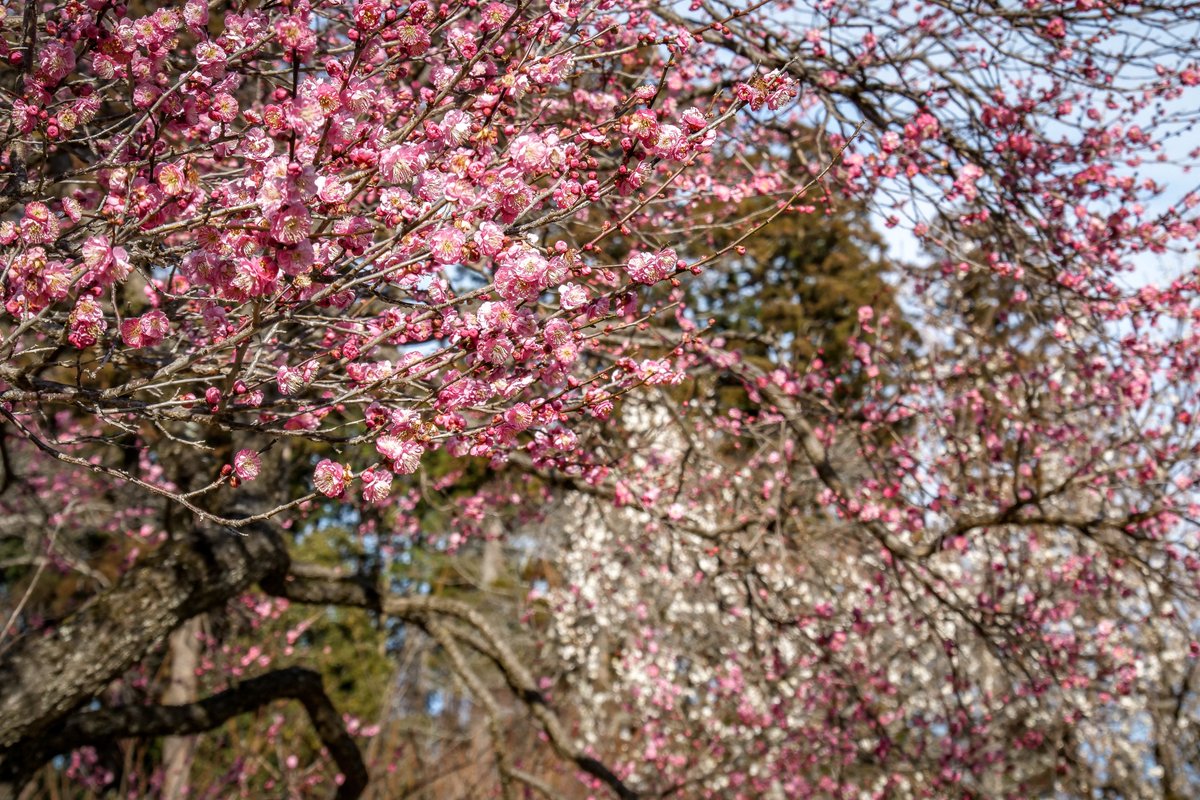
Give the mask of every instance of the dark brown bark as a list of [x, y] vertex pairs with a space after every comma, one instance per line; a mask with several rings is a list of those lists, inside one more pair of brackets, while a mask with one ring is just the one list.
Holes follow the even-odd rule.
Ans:
[[320, 675], [314, 671], [292, 666], [244, 681], [229, 689], [197, 702], [182, 705], [128, 706], [80, 713], [71, 717], [37, 743], [37, 753], [26, 753], [38, 762], [95, 741], [119, 738], [142, 738], [172, 735], [190, 735], [212, 730], [232, 718], [252, 711], [276, 700], [293, 699], [302, 703], [318, 736], [338, 766], [343, 778], [335, 796], [339, 800], [355, 800], [367, 786], [368, 774], [356, 744], [344, 728], [339, 714], [325, 692]]
[[32, 635], [17, 643], [0, 658], [0, 798], [4, 797], [3, 783], [26, 773], [28, 765], [15, 762], [14, 751], [29, 746], [84, 703], [98, 696], [109, 683], [135, 664], [187, 619], [218, 607], [268, 576], [286, 572], [289, 561], [284, 540], [267, 524], [252, 526], [242, 533], [204, 524], [172, 541], [124, 575], [116, 585], [43, 636]]
[[294, 564], [289, 571], [274, 573], [260, 581], [264, 591], [274, 596], [283, 597], [295, 602], [313, 605], [332, 605], [362, 608], [379, 613], [383, 611], [383, 597], [376, 583], [366, 576], [357, 575], [345, 576], [338, 570], [306, 564]]
[[536, 717], [560, 755], [608, 785], [621, 799], [638, 797], [605, 765], [575, 747], [529, 673], [476, 610], [465, 604], [432, 597], [385, 597], [368, 577], [343, 577], [335, 571], [290, 564], [284, 539], [266, 523], [245, 528], [243, 534], [207, 524], [170, 542], [124, 575], [118, 584], [44, 636], [24, 638], [0, 659], [0, 800], [15, 797], [24, 781], [49, 757], [86, 744], [123, 737], [181, 736], [205, 731], [276, 698], [292, 697], [303, 702], [320, 736], [346, 778], [336, 796], [341, 800], [359, 797], [368, 779], [356, 746], [344, 730], [315, 673], [300, 669], [284, 670], [246, 682], [203, 701], [179, 706], [132, 706], [81, 712], [79, 707], [99, 696], [108, 684], [142, 659], [186, 620], [216, 608], [258, 583], [267, 593], [304, 603], [361, 607], [423, 625], [433, 617], [455, 619], [474, 629], [474, 634], [463, 637], [498, 667], [512, 691]]

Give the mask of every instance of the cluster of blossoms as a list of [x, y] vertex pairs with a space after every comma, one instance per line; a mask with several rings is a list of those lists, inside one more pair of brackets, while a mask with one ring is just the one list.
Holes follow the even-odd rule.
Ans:
[[[556, 5], [521, 20], [511, 6], [493, 2], [478, 15], [454, 17], [421, 1], [403, 11], [385, 4], [355, 4], [350, 29], [314, 27], [325, 4], [300, 3], [283, 12], [259, 10], [223, 14], [217, 27], [202, 1], [144, 16], [107, 18], [81, 7], [58, 12], [55, 39], [39, 50], [37, 68], [25, 81], [14, 119], [22, 134], [46, 136], [47, 146], [67, 154], [85, 144], [98, 153], [94, 180], [51, 202], [28, 201], [19, 220], [0, 223], [6, 311], [18, 322], [64, 315], [71, 346], [149, 350], [173, 341], [188, 372], [203, 372], [252, 336], [273, 353], [255, 359], [252, 371], [216, 386], [198, 377], [173, 383], [177, 404], [202, 396], [218, 421], [258, 427], [311, 430], [339, 418], [322, 399], [339, 380], [388, 402], [389, 385], [404, 379], [444, 386], [427, 406], [398, 405], [433, 422], [401, 445], [382, 437], [379, 449], [398, 475], [413, 472], [424, 449], [443, 445], [492, 455], [518, 443], [517, 431], [566, 424], [559, 414], [519, 429], [472, 413], [490, 404], [532, 399], [539, 385], [562, 386], [585, 345], [578, 329], [630, 309], [631, 297], [571, 234], [549, 249], [515, 230], [546, 214], [581, 220], [598, 206], [640, 222], [648, 216], [639, 195], [658, 179], [669, 197], [672, 171], [707, 157], [718, 140], [712, 114], [661, 97], [661, 86], [631, 86], [624, 111], [602, 126], [589, 120], [613, 99], [590, 88], [575, 92], [589, 110], [578, 119], [556, 98], [579, 56], [608, 47], [604, 17], [593, 19], [568, 42], [562, 38], [579, 9]], [[103, 99], [94, 81], [129, 80], [135, 116], [100, 136], [90, 127]], [[682, 263], [673, 250], [629, 255], [628, 281], [646, 287], [670, 277]], [[439, 341], [452, 343], [408, 370], [397, 369], [386, 348]], [[293, 80], [259, 100], [245, 80], [282, 62], [294, 68]], [[346, 321], [263, 339], [265, 319], [337, 317]], [[604, 409], [622, 385], [568, 389], [586, 409]], [[432, 69], [428, 85], [406, 82], [395, 60], [428, 59]], [[545, 53], [517, 69], [505, 68], [507, 54], [528, 38]], [[545, 98], [536, 129], [523, 124], [525, 96]], [[337, 481], [320, 480], [319, 491], [338, 497]], [[477, 279], [488, 283], [479, 293], [459, 288]], [[379, 471], [359, 474], [382, 487]], [[83, 59], [68, 42], [87, 43]]]

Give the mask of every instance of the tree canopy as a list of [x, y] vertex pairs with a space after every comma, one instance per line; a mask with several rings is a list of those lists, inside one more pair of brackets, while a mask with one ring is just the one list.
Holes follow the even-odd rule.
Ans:
[[[1197, 208], [1189, 146], [1200, 106], [1200, 6], [1191, 0], [968, 3], [952, 0], [790, 2], [190, 0], [177, 4], [8, 1], [0, 34], [0, 799], [66, 797], [721, 797], [1189, 797], [1200, 793], [1200, 607]], [[897, 236], [919, 246], [921, 258], [889, 257]]]

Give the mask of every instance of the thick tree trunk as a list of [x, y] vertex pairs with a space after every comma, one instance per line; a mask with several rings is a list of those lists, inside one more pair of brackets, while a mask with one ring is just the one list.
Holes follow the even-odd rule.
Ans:
[[13, 796], [29, 770], [35, 769], [40, 739], [68, 715], [93, 698], [186, 620], [218, 607], [260, 581], [288, 570], [288, 555], [284, 541], [270, 525], [263, 524], [244, 529], [244, 534], [206, 524], [168, 544], [124, 575], [116, 585], [43, 636], [29, 636], [16, 644], [0, 659], [0, 800]]
[[[171, 634], [169, 641], [170, 661], [170, 681], [161, 701], [166, 705], [176, 706], [194, 702], [197, 696], [197, 674], [201, 647], [202, 617], [196, 617], [186, 622]], [[187, 793], [189, 775], [197, 743], [197, 737], [171, 737], [163, 740], [164, 781], [161, 800], [181, 800]]]

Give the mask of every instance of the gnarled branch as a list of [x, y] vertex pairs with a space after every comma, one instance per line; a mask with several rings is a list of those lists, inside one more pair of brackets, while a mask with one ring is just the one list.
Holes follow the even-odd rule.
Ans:
[[289, 561], [284, 540], [270, 524], [255, 524], [244, 537], [214, 525], [200, 524], [187, 535], [170, 542], [125, 574], [118, 583], [44, 636], [26, 636], [0, 657], [0, 798], [5, 794], [5, 784], [27, 774], [26, 765], [14, 753], [36, 747], [40, 738], [134, 664], [185, 620], [220, 606], [273, 573], [286, 571]]
[[339, 768], [343, 779], [335, 794], [336, 800], [356, 800], [367, 786], [368, 772], [357, 746], [346, 730], [339, 714], [326, 693], [319, 673], [298, 666], [278, 670], [241, 682], [226, 690], [199, 701], [181, 705], [125, 706], [78, 713], [68, 718], [52, 731], [14, 752], [24, 771], [32, 771], [52, 757], [92, 743], [125, 738], [146, 738], [197, 734], [214, 729], [231, 719], [278, 700], [295, 699], [303, 705], [319, 738]]
[[554, 750], [561, 758], [573, 762], [579, 769], [603, 782], [622, 800], [636, 800], [640, 795], [628, 786], [606, 765], [578, 748], [564, 729], [560, 720], [528, 670], [511, 649], [494, 631], [482, 614], [467, 604], [443, 598], [426, 596], [389, 597], [367, 586], [362, 578], [344, 577], [305, 577], [321, 574], [303, 565], [297, 565], [291, 573], [263, 583], [263, 590], [299, 603], [335, 604], [373, 609], [394, 617], [405, 620], [428, 630], [431, 620], [450, 618], [468, 626], [478, 636], [454, 636], [490, 660], [498, 669], [510, 691], [526, 706], [545, 732]]

